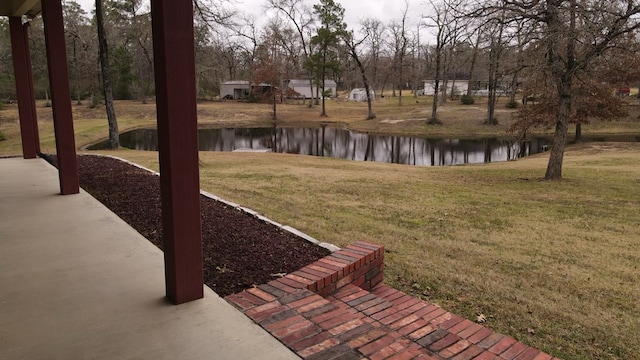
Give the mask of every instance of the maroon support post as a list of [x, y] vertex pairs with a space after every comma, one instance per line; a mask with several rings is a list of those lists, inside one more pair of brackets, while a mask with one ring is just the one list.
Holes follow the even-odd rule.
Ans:
[[61, 194], [74, 194], [79, 192], [79, 185], [71, 102], [71, 98], [68, 73], [61, 0], [43, 0], [42, 7], [47, 57], [54, 123], [54, 127]]
[[194, 41], [192, 0], [152, 0], [151, 5], [155, 74], [160, 171], [164, 251], [165, 259], [166, 294], [174, 304], [178, 304], [198, 299], [203, 297], [202, 239], [201, 230], [196, 99]]
[[31, 81], [29, 81], [30, 91], [29, 93], [33, 96], [33, 101], [31, 101], [31, 112], [33, 120], [34, 128], [34, 136], [36, 148], [36, 151], [39, 155], [41, 152], [37, 116], [35, 98], [35, 93], [33, 79], [33, 75], [31, 58], [29, 44], [28, 30], [29, 26], [29, 21], [23, 24], [24, 43], [25, 47], [28, 76]]
[[29, 67], [30, 62], [28, 58], [28, 44], [26, 30], [23, 26], [21, 17], [9, 17], [14, 70], [19, 114], [23, 156], [26, 159], [36, 158], [39, 150], [37, 135], [37, 126], [35, 110], [35, 98], [33, 90], [33, 81]]

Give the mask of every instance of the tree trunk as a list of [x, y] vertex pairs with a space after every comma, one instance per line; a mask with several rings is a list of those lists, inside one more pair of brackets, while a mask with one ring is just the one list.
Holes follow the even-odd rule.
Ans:
[[274, 122], [277, 120], [277, 112], [276, 114], [277, 106], [277, 100], [275, 92], [273, 95], [273, 111], [272, 118]]
[[50, 100], [49, 99], [48, 88], [45, 88], [45, 107], [51, 107], [52, 105]]
[[[313, 88], [314, 90], [313, 83], [313, 74], [310, 70], [309, 76], [310, 92], [310, 96], [309, 103], [308, 107], [311, 108], [313, 107]], [[306, 97], [303, 98], [306, 100]]]
[[449, 87], [449, 66], [450, 68], [449, 58], [446, 52], [441, 62], [443, 68], [441, 70], [442, 86], [440, 87], [442, 93], [439, 99], [440, 101], [440, 105], [443, 106], [446, 104], [448, 91]]
[[439, 92], [439, 79], [436, 79], [434, 83], [434, 91], [432, 108], [431, 119], [430, 121], [436, 121], [437, 117], [438, 100]]
[[432, 109], [431, 117], [428, 121], [429, 124], [439, 124], [440, 122], [437, 117], [438, 99], [439, 92], [440, 90], [439, 86], [440, 82], [441, 55], [441, 48], [437, 48], [436, 51], [435, 77], [434, 82], [434, 89]]
[[486, 124], [489, 125], [497, 125], [497, 121], [495, 117], [496, 95], [496, 89], [494, 83], [493, 85], [493, 80], [490, 80], [489, 83], [488, 101], [487, 114], [488, 114]]
[[[556, 55], [559, 53], [558, 42], [553, 39], [549, 40], [547, 47], [549, 53], [548, 58], [548, 62], [555, 76], [559, 102], [554, 137], [549, 160], [545, 176], [545, 180], [556, 180], [562, 178], [562, 172], [564, 152], [568, 128], [572, 107], [572, 90], [573, 75], [576, 68], [575, 53], [576, 55], [576, 37], [574, 36], [576, 23], [576, 0], [571, 0], [570, 23], [569, 27], [568, 40], [566, 44], [566, 58], [563, 59]], [[549, 8], [549, 28], [553, 31], [559, 28], [560, 19], [557, 13], [557, 5]]]
[[574, 140], [576, 143], [581, 141], [582, 139], [582, 132], [581, 123], [576, 123], [575, 139]]
[[453, 101], [454, 99], [455, 101], [456, 91], [456, 78], [454, 73], [454, 76], [452, 80], [451, 90], [449, 94], [449, 99]]
[[368, 114], [366, 120], [370, 120], [375, 119], [376, 116], [373, 113], [372, 107], [371, 90], [368, 79], [366, 75], [366, 70], [359, 57], [357, 53], [354, 44], [349, 46], [351, 56], [352, 56], [360, 72], [361, 77], [364, 85], [367, 97]]
[[[497, 125], [498, 121], [495, 117], [495, 111], [497, 99], [498, 73], [501, 49], [502, 44], [492, 41], [491, 48], [489, 54], [489, 88], [488, 97], [487, 116], [486, 125]], [[502, 41], [502, 28], [501, 26], [499, 33], [498, 41]]]
[[441, 92], [441, 96], [439, 97], [440, 105], [443, 106], [446, 104], [446, 100], [448, 92], [449, 83], [447, 74], [445, 73], [442, 77], [442, 86], [440, 86]]
[[399, 78], [399, 84], [400, 82], [399, 91], [399, 95], [398, 106], [402, 106], [402, 88], [404, 87], [403, 80], [403, 59], [404, 58], [400, 57]]
[[368, 82], [365, 82], [365, 89], [367, 96], [367, 103], [368, 111], [367, 120], [372, 120], [376, 118], [376, 116], [373, 112], [372, 106], [371, 91]]
[[510, 100], [509, 100], [511, 104], [514, 104], [511, 106], [515, 106], [516, 100], [516, 92], [518, 80], [518, 74], [517, 72], [513, 75], [511, 85]]
[[555, 131], [548, 164], [545, 176], [545, 180], [552, 180], [561, 179], [562, 175], [563, 159], [565, 147], [572, 102], [571, 93], [571, 75], [569, 75], [565, 78], [565, 82], [562, 86], [559, 98], [560, 99], [556, 122]]
[[389, 79], [390, 75], [391, 74], [387, 73], [384, 78], [382, 82], [382, 85], [380, 89], [380, 97], [383, 98], [384, 98], [384, 90]]
[[106, 110], [109, 130], [109, 147], [112, 149], [119, 149], [119, 140], [118, 127], [113, 102], [113, 93], [111, 81], [107, 42], [104, 28], [102, 6], [102, 0], [96, 0], [95, 4], [96, 8], [96, 17], [98, 33], [99, 49], [99, 55], [102, 74]]
[[479, 53], [480, 35], [478, 34], [474, 47], [469, 71], [468, 76], [468, 84], [466, 96], [470, 97], [472, 96], [474, 77], [475, 69], [477, 61], [478, 53]]
[[327, 117], [326, 111], [325, 100], [325, 84], [326, 68], [325, 63], [326, 65], [326, 48], [323, 52], [322, 79], [321, 77], [322, 85], [321, 87], [322, 91], [322, 108], [321, 117]]
[[322, 91], [322, 106], [321, 117], [327, 117], [326, 111], [325, 100], [325, 90], [324, 81], [323, 79], [323, 84], [321, 89]]

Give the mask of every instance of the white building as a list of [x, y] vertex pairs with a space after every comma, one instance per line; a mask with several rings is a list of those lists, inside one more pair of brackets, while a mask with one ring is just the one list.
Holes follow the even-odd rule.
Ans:
[[[349, 97], [349, 101], [355, 101], [359, 102], [363, 101], [367, 101], [367, 97], [365, 88], [355, 88], [350, 92]], [[371, 88], [369, 92], [372, 100], [375, 100], [375, 93]]]
[[[462, 95], [466, 94], [469, 85], [468, 80], [446, 80], [447, 92], [448, 95], [452, 94]], [[424, 95], [433, 95], [435, 90], [435, 80], [424, 80]], [[439, 83], [440, 90], [442, 91], [443, 87], [445, 84], [445, 80], [440, 80]]]
[[[306, 98], [316, 98], [316, 84], [314, 83], [312, 88], [308, 79], [302, 80], [297, 79], [293, 80], [289, 80], [288, 84], [288, 88], [296, 92], [300, 97], [304, 96]], [[331, 80], [325, 80], [324, 83], [325, 91], [331, 91], [331, 97], [335, 97], [337, 92], [337, 85], [335, 81]], [[322, 91], [322, 87], [318, 87], [318, 91]]]
[[230, 80], [232, 81], [227, 81], [220, 84], [220, 99], [245, 99], [249, 96], [251, 89], [251, 85], [249, 81], [239, 80]]

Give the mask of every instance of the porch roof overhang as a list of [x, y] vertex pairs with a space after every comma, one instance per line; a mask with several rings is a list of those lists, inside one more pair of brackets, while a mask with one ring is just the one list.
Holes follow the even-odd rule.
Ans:
[[0, 16], [4, 16], [19, 17], [26, 15], [32, 18], [36, 16], [40, 13], [42, 9], [41, 0], [4, 0], [0, 2]]

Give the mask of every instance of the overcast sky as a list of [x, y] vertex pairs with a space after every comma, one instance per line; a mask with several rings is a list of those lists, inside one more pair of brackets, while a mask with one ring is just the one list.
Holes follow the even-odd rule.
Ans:
[[[365, 18], [376, 18], [386, 23], [393, 20], [400, 20], [405, 6], [405, 2], [401, 0], [336, 0], [345, 10], [345, 21], [349, 28], [358, 28], [361, 20]], [[413, 27], [417, 25], [422, 16], [428, 14], [430, 6], [426, 0], [408, 0], [409, 8], [407, 19], [407, 25]], [[263, 17], [265, 4], [268, 0], [232, 0], [231, 4], [242, 12], [254, 14], [258, 18]], [[94, 9], [95, 0], [77, 0], [89, 14]], [[320, 2], [316, 0], [306, 0], [309, 5]]]

